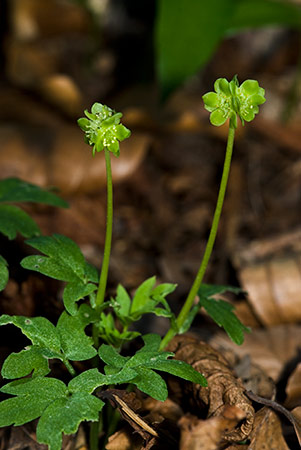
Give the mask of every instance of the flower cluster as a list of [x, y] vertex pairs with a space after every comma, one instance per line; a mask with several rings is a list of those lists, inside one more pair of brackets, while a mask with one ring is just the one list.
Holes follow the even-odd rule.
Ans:
[[114, 155], [118, 157], [120, 153], [119, 142], [129, 137], [132, 132], [119, 122], [122, 116], [122, 113], [117, 113], [110, 108], [100, 103], [94, 103], [91, 109], [91, 113], [85, 110], [85, 114], [87, 118], [82, 118], [78, 119], [78, 124], [85, 133], [85, 142], [92, 146], [93, 146], [93, 157], [96, 151], [99, 152], [105, 149], [111, 151]]
[[225, 123], [227, 119], [230, 119], [230, 126], [237, 127], [237, 114], [240, 118], [243, 125], [245, 121], [249, 122], [253, 120], [255, 116], [259, 111], [259, 105], [263, 104], [266, 100], [264, 96], [266, 91], [262, 88], [261, 88], [256, 80], [245, 80], [240, 87], [236, 76], [229, 82], [224, 78], [217, 79], [214, 85], [215, 92], [209, 92], [202, 97], [204, 102], [205, 109], [212, 113], [210, 115], [210, 120], [213, 125], [219, 126]]

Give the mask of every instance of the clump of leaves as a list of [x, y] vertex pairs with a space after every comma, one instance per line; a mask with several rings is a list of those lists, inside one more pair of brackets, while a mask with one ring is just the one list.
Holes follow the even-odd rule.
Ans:
[[[239, 292], [239, 288], [204, 285], [202, 281], [213, 247], [227, 181], [225, 174], [230, 168], [229, 154], [232, 150], [237, 113], [246, 119], [239, 94], [237, 82], [235, 78], [226, 94], [226, 100], [232, 105], [226, 116], [230, 118], [230, 137], [227, 145], [226, 160], [217, 207], [202, 263], [180, 314], [176, 317], [165, 298], [176, 289], [176, 284], [166, 283], [156, 284], [156, 278], [152, 277], [143, 282], [132, 297], [122, 285], [118, 285], [115, 297], [105, 299], [112, 235], [113, 205], [113, 191], [110, 154], [119, 157], [119, 142], [130, 136], [130, 131], [120, 123], [122, 115], [99, 103], [93, 105], [91, 113], [85, 112], [86, 118], [79, 119], [78, 123], [85, 133], [85, 139], [95, 152], [104, 151], [107, 174], [107, 222], [103, 260], [100, 275], [97, 269], [87, 262], [77, 244], [67, 237], [57, 234], [50, 236], [33, 236], [33, 225], [29, 234], [13, 220], [11, 226], [9, 220], [0, 229], [13, 239], [17, 230], [30, 237], [26, 243], [41, 253], [28, 256], [21, 261], [22, 267], [65, 282], [62, 297], [65, 309], [55, 325], [46, 318], [1, 315], [0, 326], [11, 324], [19, 328], [32, 343], [18, 353], [11, 353], [4, 362], [1, 373], [4, 378], [13, 380], [1, 388], [1, 392], [13, 396], [0, 403], [0, 426], [21, 425], [38, 418], [37, 441], [48, 445], [51, 450], [60, 450], [62, 443], [62, 435], [75, 433], [82, 421], [91, 421], [90, 450], [96, 450], [99, 446], [98, 439], [99, 421], [103, 412], [104, 402], [97, 397], [97, 392], [107, 386], [130, 384], [157, 400], [164, 401], [168, 394], [165, 380], [161, 376], [162, 372], [176, 376], [205, 387], [207, 383], [203, 375], [184, 362], [172, 359], [175, 354], [164, 350], [172, 337], [188, 330], [197, 312], [203, 307], [216, 323], [224, 328], [231, 339], [238, 344], [242, 344], [244, 331], [248, 331], [233, 313], [233, 307], [224, 301], [212, 297], [225, 291]], [[170, 329], [162, 340], [158, 334], [142, 335], [132, 327], [145, 313], [164, 317], [170, 321]], [[0, 192], [0, 201], [34, 201], [38, 199], [51, 204], [65, 205], [59, 200], [31, 185], [23, 185], [29, 191], [27, 196], [19, 194], [14, 196], [8, 187], [18, 181], [9, 181]], [[69, 373], [68, 384], [50, 376], [51, 364], [54, 359], [61, 361]], [[211, 108], [213, 113], [221, 107], [219, 95], [225, 95], [226, 84], [223, 80], [215, 85], [221, 88], [215, 95], [207, 94], [205, 104]], [[142, 337], [143, 345], [133, 356], [124, 356], [123, 351], [124, 343]], [[78, 374], [76, 361], [90, 361], [94, 367]], [[250, 107], [264, 102], [256, 96], [256, 102], [250, 102]], [[243, 91], [256, 84], [245, 82]], [[199, 302], [195, 305], [195, 297], [199, 296]]]

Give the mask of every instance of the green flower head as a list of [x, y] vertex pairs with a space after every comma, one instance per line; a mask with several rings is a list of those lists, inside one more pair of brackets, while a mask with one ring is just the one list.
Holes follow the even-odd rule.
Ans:
[[132, 132], [119, 122], [122, 116], [122, 113], [117, 113], [107, 106], [100, 103], [94, 103], [91, 109], [91, 113], [85, 110], [85, 114], [87, 118], [82, 118], [78, 119], [78, 125], [85, 133], [85, 142], [93, 147], [93, 156], [95, 155], [95, 151], [100, 152], [106, 148], [118, 157], [120, 153], [119, 142], [129, 137]]
[[230, 126], [237, 127], [237, 114], [244, 126], [244, 121], [251, 122], [255, 116], [259, 111], [259, 105], [263, 104], [266, 100], [264, 96], [266, 91], [262, 88], [261, 88], [256, 80], [245, 80], [240, 87], [236, 76], [229, 82], [224, 78], [217, 79], [214, 85], [215, 92], [209, 92], [203, 96], [204, 105], [205, 109], [212, 113], [210, 115], [210, 120], [213, 125], [219, 126], [225, 123], [228, 118], [230, 119]]

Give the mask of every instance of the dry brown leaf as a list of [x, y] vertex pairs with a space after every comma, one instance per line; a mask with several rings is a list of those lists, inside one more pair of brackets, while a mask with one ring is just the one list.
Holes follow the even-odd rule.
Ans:
[[178, 396], [181, 402], [189, 400], [200, 413], [205, 408], [207, 411], [207, 417], [219, 416], [226, 405], [235, 406], [242, 410], [245, 414], [245, 418], [236, 429], [224, 435], [224, 439], [230, 442], [235, 442], [245, 439], [251, 431], [254, 418], [254, 410], [249, 399], [244, 395], [244, 388], [240, 380], [236, 378], [227, 361], [220, 353], [204, 342], [185, 336], [177, 336], [171, 342], [167, 348], [175, 353], [175, 358], [186, 362], [192, 366], [206, 377], [208, 384], [206, 388], [190, 383], [183, 383], [173, 379], [170, 386], [176, 396]]
[[268, 408], [264, 407], [259, 411], [255, 414], [255, 420], [253, 430], [251, 434], [251, 442], [247, 450], [261, 450], [265, 449], [270, 450], [290, 450], [286, 443], [283, 436], [281, 425], [281, 423], [276, 413], [272, 410]]
[[242, 287], [247, 291], [249, 301], [256, 315], [264, 325], [269, 326], [285, 323], [301, 321], [301, 230], [297, 229], [292, 232], [275, 236], [271, 238], [253, 242], [249, 245], [232, 252], [233, 261], [238, 270], [238, 276], [241, 282]]
[[286, 363], [292, 359], [297, 355], [299, 343], [301, 342], [301, 326], [293, 325], [281, 325], [263, 330], [254, 330], [249, 334], [246, 333], [244, 343], [240, 346], [235, 345], [224, 333], [218, 333], [210, 340], [210, 344], [215, 348], [221, 351], [228, 349], [234, 353], [241, 357], [249, 355], [252, 362], [261, 367], [264, 372], [269, 375], [276, 383]]
[[301, 363], [299, 363], [293, 372], [290, 376], [286, 387], [286, 392], [287, 396], [285, 402], [285, 406], [290, 409], [296, 406], [300, 406], [301, 404]]
[[301, 406], [297, 406], [299, 407], [294, 408], [291, 412], [295, 419], [294, 428], [299, 442], [300, 448], [301, 446]]
[[179, 423], [181, 430], [180, 450], [219, 450], [222, 436], [226, 434], [237, 425], [237, 423], [245, 417], [245, 413], [240, 409], [234, 406], [226, 406], [219, 416], [210, 418], [206, 420], [198, 420], [195, 416], [187, 415], [180, 419]]

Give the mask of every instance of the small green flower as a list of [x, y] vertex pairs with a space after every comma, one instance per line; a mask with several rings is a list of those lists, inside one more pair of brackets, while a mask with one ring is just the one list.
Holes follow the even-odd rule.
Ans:
[[120, 153], [119, 142], [129, 137], [132, 132], [123, 125], [119, 123], [123, 113], [117, 113], [107, 106], [100, 103], [94, 103], [91, 109], [91, 113], [85, 110], [85, 114], [88, 118], [82, 118], [78, 119], [78, 124], [85, 133], [85, 142], [92, 146], [93, 146], [93, 156], [95, 155], [95, 151], [100, 152], [105, 148], [112, 152], [116, 156], [118, 157]]
[[213, 125], [219, 126], [225, 123], [227, 119], [230, 119], [230, 126], [237, 127], [237, 114], [240, 118], [244, 126], [244, 121], [251, 122], [259, 111], [259, 105], [263, 104], [266, 100], [264, 96], [266, 91], [262, 88], [261, 88], [256, 80], [245, 80], [240, 87], [236, 76], [229, 82], [224, 78], [220, 78], [216, 80], [214, 86], [215, 92], [209, 92], [203, 96], [204, 105], [205, 109], [212, 113], [210, 115], [210, 120]]

